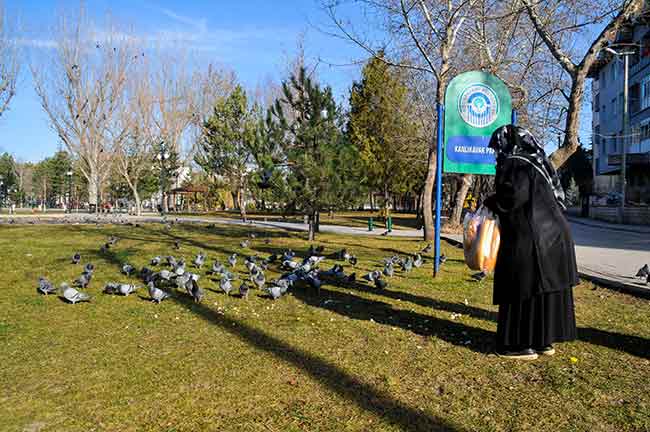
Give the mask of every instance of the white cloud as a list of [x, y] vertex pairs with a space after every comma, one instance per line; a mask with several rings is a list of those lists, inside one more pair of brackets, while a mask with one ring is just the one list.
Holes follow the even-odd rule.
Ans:
[[193, 27], [195, 31], [202, 33], [207, 33], [207, 19], [195, 19], [185, 16], [178, 14], [171, 10], [166, 8], [159, 8], [160, 12], [161, 12], [168, 17], [180, 23]]

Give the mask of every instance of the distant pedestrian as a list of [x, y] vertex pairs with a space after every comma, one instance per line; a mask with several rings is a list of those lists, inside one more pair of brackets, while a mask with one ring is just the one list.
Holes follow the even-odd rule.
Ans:
[[500, 217], [501, 241], [494, 274], [494, 289], [493, 302], [499, 306], [496, 342], [497, 354], [504, 357], [528, 360], [536, 359], [539, 355], [554, 355], [553, 343], [576, 339], [576, 329], [572, 288], [579, 283], [573, 242], [568, 225], [562, 211], [564, 194], [555, 170], [546, 156], [542, 147], [528, 131], [519, 127], [508, 125], [498, 129], [493, 133], [489, 146], [497, 153], [496, 193], [485, 200], [485, 205]]

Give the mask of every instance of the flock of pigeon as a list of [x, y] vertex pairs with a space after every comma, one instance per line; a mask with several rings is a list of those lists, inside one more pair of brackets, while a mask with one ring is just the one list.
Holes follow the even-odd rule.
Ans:
[[[245, 256], [243, 262], [247, 273], [240, 275], [234, 273], [239, 259], [238, 253], [232, 253], [223, 264], [217, 258], [205, 272], [213, 278], [218, 277], [218, 288], [229, 296], [235, 289], [234, 282], [239, 280], [239, 296], [247, 300], [251, 288], [264, 291], [274, 300], [281, 297], [299, 281], [316, 290], [320, 296], [320, 286], [326, 281], [340, 285], [350, 284], [356, 281], [356, 272], [346, 274], [342, 263], [355, 267], [359, 259], [344, 248], [328, 257], [340, 261], [327, 270], [321, 270], [320, 266], [325, 259], [323, 246], [315, 247], [311, 245], [304, 259], [296, 258], [296, 253], [290, 249], [283, 252], [281, 256], [273, 254], [265, 258], [254, 255]], [[173, 292], [183, 291], [196, 302], [202, 302], [205, 293], [199, 284], [201, 277], [200, 272], [207, 266], [208, 256], [201, 250], [193, 260], [189, 270], [184, 259], [172, 256], [155, 256], [150, 261], [150, 265], [137, 269], [132, 265], [127, 263], [122, 265], [121, 272], [126, 276], [139, 278], [147, 288], [151, 302], [159, 303], [170, 297]], [[432, 245], [428, 245], [421, 251], [412, 256], [400, 257], [396, 255], [382, 260], [383, 268], [372, 271], [360, 278], [374, 284], [377, 289], [385, 289], [388, 284], [387, 279], [392, 277], [397, 269], [406, 274], [424, 264], [423, 254], [430, 252]], [[95, 266], [91, 263], [86, 263], [81, 274], [72, 285], [64, 282], [57, 288], [42, 275], [38, 282], [38, 292], [45, 295], [59, 293], [64, 300], [72, 304], [91, 300], [91, 296], [84, 291], [92, 281]], [[137, 291], [140, 287], [136, 284], [108, 282], [102, 291], [106, 294], [127, 296]], [[272, 265], [284, 273], [278, 278], [268, 281], [265, 272]], [[118, 238], [112, 236], [101, 246], [100, 251], [104, 253], [118, 244]], [[248, 239], [241, 242], [240, 246], [245, 249], [249, 247], [251, 240], [255, 238], [255, 234], [251, 233]], [[81, 265], [81, 254], [75, 253], [71, 261], [73, 265]], [[180, 242], [176, 241], [173, 246], [177, 250], [181, 248]], [[442, 255], [441, 263], [446, 260]]]

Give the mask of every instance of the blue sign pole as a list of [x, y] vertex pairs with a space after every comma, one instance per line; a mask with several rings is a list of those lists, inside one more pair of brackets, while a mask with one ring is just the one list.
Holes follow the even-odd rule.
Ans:
[[440, 264], [440, 240], [442, 196], [442, 175], [443, 153], [443, 134], [444, 112], [444, 105], [438, 102], [437, 109], [437, 136], [436, 157], [437, 161], [436, 168], [436, 197], [435, 201], [436, 205], [435, 220], [435, 246], [434, 269], [434, 277], [438, 275]]
[[511, 117], [511, 123], [512, 125], [516, 125], [517, 121], [517, 114], [516, 110], [512, 110]]

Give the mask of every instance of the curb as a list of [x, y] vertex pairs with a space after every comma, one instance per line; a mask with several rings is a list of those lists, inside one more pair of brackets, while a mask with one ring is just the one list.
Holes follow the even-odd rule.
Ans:
[[632, 233], [639, 234], [650, 234], [650, 227], [646, 230], [640, 230], [629, 228], [615, 226], [603, 225], [596, 223], [592, 223], [584, 221], [581, 219], [570, 216], [566, 216], [567, 220], [572, 223], [575, 223], [580, 225], [587, 226], [595, 228], [605, 229], [615, 231]]
[[[597, 284], [602, 287], [610, 289], [639, 297], [650, 299], [650, 289], [621, 282], [611, 279], [603, 277], [595, 273], [579, 269], [578, 272], [580, 278]], [[460, 248], [464, 247], [463, 246], [462, 242], [446, 236], [441, 236], [441, 238], [453, 246]]]

